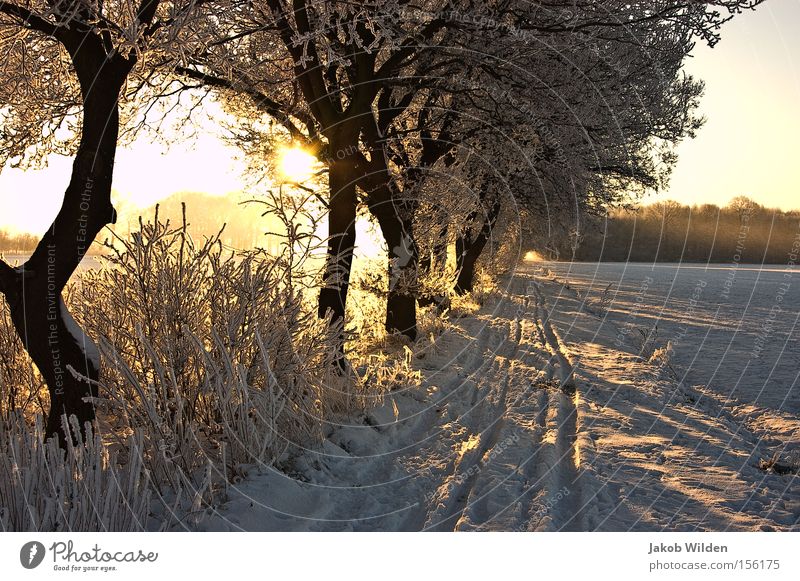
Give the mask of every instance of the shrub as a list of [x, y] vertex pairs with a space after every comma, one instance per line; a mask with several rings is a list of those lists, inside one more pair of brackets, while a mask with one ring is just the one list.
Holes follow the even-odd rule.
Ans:
[[[139, 530], [144, 528], [151, 498], [161, 500], [162, 513], [195, 513], [221, 496], [226, 486], [251, 464], [265, 465], [323, 438], [325, 424], [336, 416], [361, 410], [369, 398], [365, 383], [354, 376], [337, 375], [331, 361], [333, 333], [327, 321], [319, 320], [302, 284], [305, 273], [295, 272], [296, 260], [284, 255], [275, 257], [261, 251], [235, 252], [224, 248], [218, 235], [197, 243], [188, 235], [185, 222], [176, 228], [156, 218], [127, 240], [115, 239], [101, 269], [84, 272], [66, 297], [75, 317], [100, 348], [103, 362], [99, 385], [97, 429], [89, 429], [85, 445], [60, 451], [54, 442], [42, 442], [41, 420], [35, 416], [45, 408], [42, 386], [5, 315], [0, 320], [0, 348], [4, 349], [0, 405], [3, 437], [0, 441], [0, 512], [8, 530]], [[113, 488], [116, 492], [93, 517], [87, 512], [92, 501], [104, 497]], [[161, 513], [162, 524], [172, 519]]]
[[0, 511], [0, 528], [4, 531], [139, 531], [147, 529], [151, 496], [149, 477], [141, 462], [142, 436], [138, 434], [130, 436], [126, 443], [127, 459], [120, 464], [118, 455], [102, 443], [100, 436], [89, 427], [84, 437], [74, 422], [71, 429], [80, 442], [76, 444], [69, 443], [66, 450], [60, 448], [56, 439], [44, 440], [41, 420], [36, 421], [31, 431], [19, 413], [0, 419]]

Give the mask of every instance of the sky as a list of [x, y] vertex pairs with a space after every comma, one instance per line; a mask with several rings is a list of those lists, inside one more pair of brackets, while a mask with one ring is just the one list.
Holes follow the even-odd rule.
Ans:
[[659, 195], [659, 199], [673, 199], [687, 204], [712, 203], [723, 205], [736, 195], [745, 195], [766, 206], [800, 210], [800, 146], [800, 41], [800, 0], [768, 0], [755, 11], [735, 18], [724, 26], [721, 40], [712, 50], [699, 44], [685, 69], [706, 82], [706, 91], [701, 103], [701, 111], [708, 119], [695, 139], [684, 142], [678, 148], [679, 161], [673, 173], [669, 190]]
[[[112, 201], [119, 211], [125, 208], [145, 208], [177, 192], [204, 192], [215, 195], [237, 195], [243, 188], [240, 176], [244, 166], [237, 158], [237, 152], [211, 133], [172, 145], [168, 148], [143, 138], [126, 148], [118, 148], [114, 172]], [[64, 191], [69, 182], [72, 159], [59, 156], [51, 156], [47, 169], [40, 171], [23, 171], [5, 168], [0, 175], [0, 229], [16, 232], [42, 232], [51, 224], [60, 206]]]
[[[800, 0], [767, 0], [756, 12], [743, 14], [724, 26], [720, 43], [713, 50], [698, 44], [686, 70], [707, 82], [700, 109], [708, 120], [695, 139], [684, 142], [678, 148], [679, 159], [668, 190], [646, 200], [673, 199], [687, 204], [706, 203], [726, 204], [733, 196], [745, 195], [768, 207], [800, 208], [800, 148], [797, 143], [800, 130], [800, 36], [796, 32], [800, 22]], [[244, 188], [239, 176], [243, 167], [235, 151], [210, 134], [190, 141], [174, 144], [169, 148], [143, 140], [118, 151], [114, 179], [114, 203], [120, 208], [144, 208], [178, 191], [197, 191], [217, 195], [236, 195]], [[7, 168], [0, 172], [0, 229], [39, 233], [48, 227], [57, 212], [69, 178], [71, 159], [53, 157], [47, 170], [24, 172]]]

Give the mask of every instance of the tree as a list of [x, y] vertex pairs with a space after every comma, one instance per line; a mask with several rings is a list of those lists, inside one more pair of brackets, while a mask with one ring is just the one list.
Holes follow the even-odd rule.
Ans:
[[[720, 25], [739, 11], [759, 3], [745, 0], [689, 3], [673, 0], [644, 3], [549, 2], [545, 5], [511, 0], [489, 3], [467, 1], [367, 2], [257, 0], [245, 3], [231, 0], [221, 14], [203, 24], [212, 29], [197, 36], [216, 40], [199, 44], [184, 72], [188, 76], [248, 97], [257, 108], [280, 122], [291, 137], [315, 151], [328, 166], [329, 236], [328, 263], [319, 300], [320, 315], [331, 312], [335, 321], [343, 319], [355, 236], [354, 222], [360, 193], [381, 227], [389, 252], [389, 278], [411, 282], [390, 288], [385, 326], [414, 335], [414, 274], [418, 257], [414, 221], [422, 177], [449, 162], [450, 152], [488, 143], [487, 135], [501, 136], [502, 149], [511, 145], [523, 161], [521, 177], [512, 190], [533, 217], [545, 206], [553, 217], [594, 212], [624, 200], [631, 191], [663, 183], [674, 160], [673, 144], [696, 131], [702, 121], [693, 114], [702, 85], [680, 70], [696, 38], [715, 43]], [[484, 232], [496, 220], [493, 197], [478, 195], [484, 207], [471, 216], [482, 224], [473, 231]], [[474, 241], [464, 239], [462, 253], [473, 266], [464, 270], [464, 278], [470, 278], [487, 236], [477, 235]], [[505, 152], [498, 149], [492, 163], [517, 172]], [[425, 143], [442, 144], [431, 160], [427, 158]]]
[[[331, 315], [335, 323], [343, 320], [355, 239], [355, 219], [359, 201], [358, 188], [365, 194], [366, 204], [378, 219], [390, 250], [390, 265], [414, 255], [413, 237], [407, 233], [410, 224], [392, 190], [388, 166], [379, 140], [380, 128], [393, 114], [383, 107], [377, 121], [371, 117], [385, 79], [396, 79], [398, 69], [416, 54], [418, 43], [432, 42], [445, 23], [441, 18], [431, 18], [421, 22], [400, 20], [384, 2], [283, 2], [279, 0], [264, 0], [252, 3], [231, 2], [218, 22], [205, 22], [215, 42], [198, 46], [182, 73], [188, 77], [246, 97], [258, 112], [267, 113], [279, 121], [290, 137], [308, 147], [327, 165], [329, 228], [328, 260], [319, 297], [319, 316]], [[403, 318], [415, 297], [392, 292], [388, 302], [386, 327], [415, 335], [415, 318]]]
[[170, 30], [184, 21], [196, 2], [189, 0], [183, 3], [143, 0], [135, 7], [126, 2], [87, 2], [80, 0], [0, 0], [0, 48], [5, 64], [0, 73], [4, 128], [0, 136], [1, 162], [24, 165], [44, 161], [48, 152], [59, 149], [75, 153], [73, 168], [60, 211], [26, 262], [15, 269], [0, 259], [0, 290], [6, 298], [14, 325], [24, 345], [47, 383], [51, 403], [45, 433], [67, 437], [61, 425], [61, 415], [75, 415], [81, 425], [94, 419], [94, 406], [86, 397], [95, 395], [101, 362], [96, 345], [75, 322], [60, 294], [100, 230], [117, 219], [110, 197], [115, 154], [120, 127], [120, 101], [122, 91], [137, 69], [144, 67], [147, 52], [164, 52], [170, 44]]
[[[491, 15], [481, 11], [480, 4], [452, 4], [435, 51], [420, 51], [414, 54], [413, 68], [402, 68], [400, 78], [382, 80], [384, 91], [393, 90], [398, 96], [387, 100], [395, 112], [403, 98], [412, 118], [427, 108], [414, 107], [415, 95], [438, 95], [436, 106], [458, 112], [442, 132], [431, 119], [449, 117], [446, 112], [422, 122], [409, 122], [409, 115], [394, 114], [398, 138], [383, 140], [396, 149], [409, 150], [408, 140], [438, 140], [440, 147], [439, 159], [446, 160], [453, 151], [468, 149], [487, 161], [470, 171], [480, 205], [455, 228], [465, 234], [456, 240], [459, 277], [455, 284], [459, 290], [471, 289], [476, 263], [497, 220], [502, 201], [515, 200], [532, 217], [558, 223], [574, 217], [576, 224], [558, 229], [581, 236], [581, 215], [605, 212], [608, 207], [622, 203], [632, 194], [663, 185], [675, 160], [673, 148], [682, 138], [691, 137], [703, 121], [694, 114], [703, 85], [682, 72], [683, 62], [698, 38], [715, 43], [720, 25], [741, 9], [752, 7], [756, 2], [701, 2], [688, 5], [674, 1], [641, 4], [549, 3], [546, 10], [504, 1], [493, 5]], [[397, 167], [437, 169], [410, 156], [388, 155]], [[434, 230], [446, 237], [450, 228], [430, 224], [417, 230]], [[502, 181], [507, 194], [488, 191]], [[381, 128], [381, 136], [392, 136], [392, 128]]]
[[727, 209], [731, 210], [738, 216], [740, 224], [742, 224], [750, 218], [760, 207], [757, 203], [748, 197], [743, 195], [739, 195], [731, 199], [727, 206]]

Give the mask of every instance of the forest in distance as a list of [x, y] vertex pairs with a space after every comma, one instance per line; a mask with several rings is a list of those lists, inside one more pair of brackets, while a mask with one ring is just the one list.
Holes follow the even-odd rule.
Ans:
[[[271, 222], [260, 215], [264, 212], [259, 204], [245, 201], [239, 196], [221, 196], [195, 192], [178, 192], [148, 208], [133, 208], [120, 210], [120, 217], [111, 230], [119, 236], [126, 237], [140, 228], [139, 219], [152, 220], [157, 213], [160, 220], [181, 224], [184, 204], [186, 209], [188, 233], [197, 241], [214, 236], [222, 230], [221, 241], [226, 247], [243, 250], [274, 245], [274, 241], [267, 235]], [[34, 251], [38, 242], [38, 236], [25, 232], [10, 232], [0, 228], [0, 252], [12, 255], [27, 255]], [[98, 255], [108, 251], [104, 244], [111, 238], [109, 230], [100, 235], [87, 251], [87, 255]]]
[[25, 253], [29, 253], [33, 251], [38, 243], [38, 238], [32, 234], [24, 233], [14, 233], [0, 229], [0, 252], [11, 254]]
[[631, 209], [615, 209], [602, 216], [592, 217], [573, 248], [560, 248], [540, 253], [556, 259], [571, 259], [581, 262], [662, 262], [787, 264], [800, 245], [800, 212], [796, 210], [785, 211], [775, 208], [767, 208], [743, 196], [738, 196], [724, 207], [708, 204], [688, 206], [670, 200]]
[[[543, 257], [556, 260], [571, 259], [581, 262], [661, 262], [785, 264], [790, 254], [800, 243], [800, 211], [765, 207], [744, 196], [738, 196], [725, 205], [707, 204], [689, 206], [670, 200], [628, 208], [611, 209], [606, 215], [588, 217], [584, 232], [578, 236], [573, 256], [574, 235], [561, 238], [561, 247], [551, 248], [536, 244], [533, 250]], [[270, 223], [261, 216], [261, 205], [228, 196], [214, 196], [197, 192], [180, 192], [151, 207], [124, 212], [124, 219], [113, 228], [118, 234], [126, 235], [137, 229], [139, 216], [152, 217], [157, 210], [160, 218], [176, 224], [181, 220], [182, 204], [186, 204], [189, 233], [198, 240], [215, 235], [224, 224], [222, 239], [226, 246], [242, 250], [274, 246], [275, 242], [268, 235]], [[27, 233], [13, 233], [0, 229], [0, 252], [25, 255], [33, 251], [38, 241], [34, 235]], [[102, 235], [89, 250], [90, 255], [103, 254]]]

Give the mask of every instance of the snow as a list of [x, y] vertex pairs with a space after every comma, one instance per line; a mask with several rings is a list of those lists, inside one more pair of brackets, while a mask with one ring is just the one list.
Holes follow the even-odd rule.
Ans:
[[675, 364], [680, 368], [683, 381], [705, 385], [726, 397], [796, 414], [800, 411], [800, 390], [796, 385], [800, 364], [798, 324], [800, 297], [800, 280], [791, 268], [776, 266], [733, 265], [726, 267], [719, 265], [635, 264], [609, 264], [547, 263], [548, 267], [556, 277], [569, 282], [570, 289], [559, 293], [556, 300], [564, 300], [566, 308], [577, 290], [582, 303], [595, 301], [609, 284], [613, 303], [603, 324], [621, 329], [629, 322], [643, 328], [658, 323], [658, 338], [672, 343]]
[[[796, 475], [778, 475], [759, 469], [759, 462], [775, 455], [790, 461], [800, 452], [800, 423], [798, 419], [797, 350], [793, 347], [797, 308], [800, 285], [790, 285], [782, 302], [784, 313], [766, 336], [763, 351], [756, 355], [752, 349], [784, 281], [791, 281], [792, 269], [742, 266], [727, 268], [690, 265], [601, 264], [547, 264], [553, 322], [567, 349], [575, 355], [576, 376], [582, 378], [579, 433], [586, 434], [581, 452], [596, 483], [595, 528], [617, 530], [769, 530], [796, 527], [800, 513], [800, 482]], [[670, 346], [670, 359], [660, 366], [640, 357], [635, 332], [624, 333], [623, 328], [651, 328], [658, 325], [655, 345]], [[604, 308], [602, 294], [611, 286]]]
[[[472, 530], [541, 531], [580, 530], [785, 530], [797, 528], [800, 515], [800, 482], [796, 474], [777, 474], [758, 465], [776, 454], [788, 462], [800, 443], [797, 393], [793, 387], [798, 371], [793, 332], [799, 286], [787, 289], [783, 314], [764, 335], [764, 348], [756, 359], [747, 357], [786, 270], [737, 268], [733, 284], [728, 284], [730, 270], [604, 264], [600, 265], [549, 264], [520, 268], [476, 314], [455, 319], [427, 353], [417, 353], [412, 362], [423, 376], [421, 387], [388, 393], [384, 404], [361, 419], [351, 419], [334, 428], [322, 446], [301, 453], [278, 467], [256, 470], [231, 489], [226, 503], [206, 515], [195, 527], [202, 530]], [[640, 356], [636, 329], [659, 322], [652, 348], [659, 356]], [[729, 288], [723, 300], [711, 300], [720, 288]], [[698, 298], [695, 294], [699, 278], [706, 282]]]
[[59, 302], [58, 307], [61, 318], [70, 334], [83, 352], [85, 357], [92, 365], [95, 370], [100, 370], [100, 353], [98, 347], [88, 335], [86, 335], [74, 319], [64, 303], [63, 298], [59, 297]]

